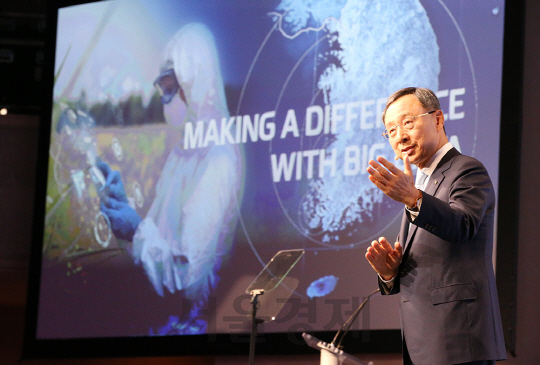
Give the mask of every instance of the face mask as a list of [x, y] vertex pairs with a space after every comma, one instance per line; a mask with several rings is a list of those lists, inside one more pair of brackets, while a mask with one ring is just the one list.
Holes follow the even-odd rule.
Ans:
[[176, 126], [181, 126], [184, 122], [186, 116], [187, 108], [186, 104], [183, 101], [177, 93], [168, 103], [163, 105], [163, 111], [166, 122], [171, 125]]

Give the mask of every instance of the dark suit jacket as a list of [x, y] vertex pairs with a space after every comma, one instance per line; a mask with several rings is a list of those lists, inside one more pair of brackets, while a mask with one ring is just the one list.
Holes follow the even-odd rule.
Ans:
[[415, 365], [453, 364], [482, 360], [497, 360], [506, 358], [495, 279], [492, 264], [493, 233], [495, 198], [492, 183], [484, 166], [474, 158], [462, 155], [453, 148], [444, 156], [431, 176], [425, 189], [419, 214], [410, 227], [409, 215], [405, 212], [398, 240], [404, 247], [404, 255], [392, 290], [389, 294], [401, 293], [400, 307], [402, 330], [411, 359]]

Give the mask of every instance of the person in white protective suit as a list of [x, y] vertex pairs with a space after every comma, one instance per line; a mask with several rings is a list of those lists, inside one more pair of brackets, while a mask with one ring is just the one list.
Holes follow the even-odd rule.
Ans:
[[[142, 265], [156, 292], [163, 297], [165, 291], [172, 293], [180, 291], [199, 308], [206, 302], [208, 295], [217, 282], [217, 273], [224, 255], [228, 253], [236, 226], [243, 182], [242, 161], [238, 147], [229, 144], [219, 145], [211, 143], [201, 148], [186, 149], [180, 140], [168, 157], [156, 187], [156, 196], [145, 218], [126, 223], [120, 216], [115, 224], [114, 197], [102, 203], [102, 209], [110, 218], [113, 230], [118, 237], [132, 239], [131, 254], [136, 262]], [[170, 41], [165, 50], [165, 61], [155, 85], [161, 93], [165, 118], [168, 123], [179, 126], [188, 123], [203, 121], [207, 125], [213, 118], [219, 126], [222, 118], [229, 118], [218, 56], [213, 36], [205, 25], [198, 23], [191, 23], [181, 28]], [[114, 182], [113, 171], [104, 167], [103, 171], [108, 181]], [[132, 234], [125, 234], [125, 226], [134, 226]]]

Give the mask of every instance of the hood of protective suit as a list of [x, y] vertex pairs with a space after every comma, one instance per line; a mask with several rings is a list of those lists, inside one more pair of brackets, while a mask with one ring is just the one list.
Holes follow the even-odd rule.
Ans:
[[[219, 64], [219, 59], [213, 35], [206, 26], [200, 23], [190, 23], [183, 27], [175, 34], [166, 47], [164, 57], [164, 63], [172, 62], [174, 71], [178, 82], [184, 93], [187, 109], [184, 116], [169, 115], [172, 119], [173, 124], [183, 121], [190, 122], [202, 121], [207, 122], [213, 118], [217, 120], [229, 116]], [[179, 102], [180, 97], [175, 95], [175, 103]], [[181, 117], [181, 121], [175, 119]]]

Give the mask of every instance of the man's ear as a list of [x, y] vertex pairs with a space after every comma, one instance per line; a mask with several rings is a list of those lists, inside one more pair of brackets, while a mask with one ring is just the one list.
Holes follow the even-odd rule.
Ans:
[[436, 120], [437, 126], [437, 131], [438, 131], [444, 128], [444, 115], [442, 111], [441, 110], [437, 110], [435, 113]]

